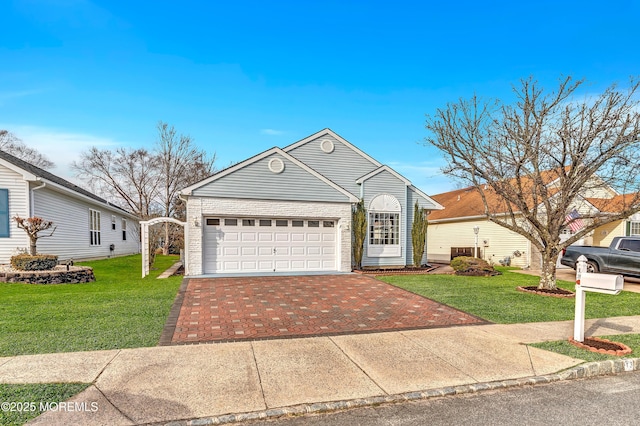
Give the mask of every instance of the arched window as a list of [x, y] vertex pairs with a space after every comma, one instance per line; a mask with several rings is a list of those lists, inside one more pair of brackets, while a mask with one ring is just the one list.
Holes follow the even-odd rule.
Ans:
[[400, 220], [401, 206], [397, 199], [393, 196], [389, 194], [381, 194], [376, 196], [370, 201], [368, 211], [368, 246], [367, 255], [370, 257], [392, 257], [401, 256], [400, 232], [401, 228]]

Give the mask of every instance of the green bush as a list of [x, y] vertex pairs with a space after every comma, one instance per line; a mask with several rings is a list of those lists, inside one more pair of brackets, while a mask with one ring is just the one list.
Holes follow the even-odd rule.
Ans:
[[454, 270], [457, 275], [487, 276], [488, 275], [499, 275], [500, 273], [495, 270], [492, 265], [485, 261], [485, 260], [473, 257], [460, 256], [453, 259], [450, 265]]
[[38, 255], [20, 254], [11, 257], [10, 263], [14, 269], [26, 271], [30, 271], [51, 270], [58, 264], [58, 256], [41, 254]]

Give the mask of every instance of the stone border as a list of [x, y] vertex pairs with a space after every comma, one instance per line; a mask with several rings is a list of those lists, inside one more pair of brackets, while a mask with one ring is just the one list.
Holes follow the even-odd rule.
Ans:
[[585, 363], [559, 373], [534, 377], [447, 387], [392, 395], [385, 395], [368, 398], [321, 403], [307, 404], [271, 409], [261, 411], [233, 414], [163, 423], [153, 423], [175, 426], [200, 426], [225, 424], [255, 420], [274, 419], [285, 416], [295, 416], [325, 413], [354, 408], [375, 406], [382, 404], [398, 403], [450, 396], [475, 393], [486, 391], [549, 383], [567, 380], [616, 374], [640, 370], [640, 358], [629, 358]]
[[571, 290], [561, 289], [570, 292], [570, 294], [557, 294], [540, 291], [531, 290], [521, 286], [518, 286], [516, 289], [521, 292], [532, 294], [535, 294], [548, 297], [563, 298], [573, 298], [575, 297], [575, 293], [570, 291]]
[[632, 349], [626, 345], [622, 343], [618, 342], [614, 342], [606, 339], [595, 337], [588, 337], [588, 339], [602, 342], [614, 344], [622, 348], [615, 351], [596, 348], [579, 341], [577, 341], [570, 337], [568, 340], [570, 344], [571, 344], [579, 348], [587, 350], [591, 352], [605, 354], [615, 356], [622, 356], [627, 355], [632, 353]]
[[401, 269], [375, 270], [353, 270], [352, 272], [357, 274], [366, 275], [380, 276], [399, 275], [418, 275], [429, 274], [435, 270], [439, 267], [432, 267], [430, 268]]
[[0, 272], [0, 282], [11, 283], [42, 284], [40, 285], [57, 284], [73, 284], [94, 282], [95, 278], [92, 267], [82, 266], [69, 266], [68, 270], [66, 266], [56, 266], [53, 270], [37, 271], [4, 271]]

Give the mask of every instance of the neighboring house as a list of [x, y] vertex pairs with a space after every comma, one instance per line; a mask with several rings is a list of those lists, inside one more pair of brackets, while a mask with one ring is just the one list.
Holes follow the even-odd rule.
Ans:
[[400, 267], [412, 264], [411, 227], [415, 202], [427, 210], [442, 209], [440, 205], [391, 168], [380, 163], [328, 128], [284, 148], [273, 148], [226, 169], [180, 192], [187, 201], [186, 275], [225, 273], [254, 273], [300, 271], [352, 271], [352, 239], [351, 218], [352, 206], [360, 199], [364, 200], [368, 218], [368, 232], [362, 264], [366, 267]]
[[[478, 190], [474, 186], [431, 196], [434, 200], [444, 206], [444, 210], [432, 212], [428, 217], [428, 230], [427, 245], [428, 261], [448, 263], [453, 257], [461, 255], [472, 255], [476, 245], [476, 235], [473, 228], [478, 227], [477, 241], [480, 257], [496, 264], [508, 257], [513, 266], [537, 268], [541, 268], [541, 256], [536, 247], [525, 237], [508, 229], [488, 220], [485, 213], [485, 206]], [[614, 222], [599, 227], [586, 237], [573, 244], [598, 245], [608, 245], [613, 237], [627, 235], [640, 235], [640, 214], [636, 214], [627, 220]], [[595, 213], [605, 213], [615, 207], [616, 201], [625, 197], [618, 194], [611, 188], [604, 187], [598, 191], [592, 191], [574, 202], [577, 213], [585, 216]], [[491, 211], [498, 215], [507, 213], [507, 208], [491, 190], [485, 192], [488, 202], [492, 207]], [[574, 232], [569, 226], [562, 230], [561, 240], [567, 239]], [[553, 180], [548, 184], [552, 193]]]
[[[38, 238], [37, 249], [39, 253], [58, 255], [60, 260], [76, 260], [137, 253], [140, 251], [138, 218], [95, 195], [65, 180], [0, 150], [0, 264], [9, 263], [11, 256], [29, 247], [29, 240], [25, 231], [17, 227], [13, 217], [18, 216], [25, 218], [35, 216], [54, 222], [55, 231], [51, 237]], [[48, 236], [52, 228], [39, 234]]]

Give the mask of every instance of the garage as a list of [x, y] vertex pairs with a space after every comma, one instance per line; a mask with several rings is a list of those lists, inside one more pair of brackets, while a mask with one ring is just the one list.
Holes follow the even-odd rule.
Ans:
[[337, 232], [338, 228], [336, 219], [218, 217], [205, 217], [203, 221], [204, 273], [247, 273], [317, 271], [335, 271], [339, 269], [337, 256], [339, 240]]

